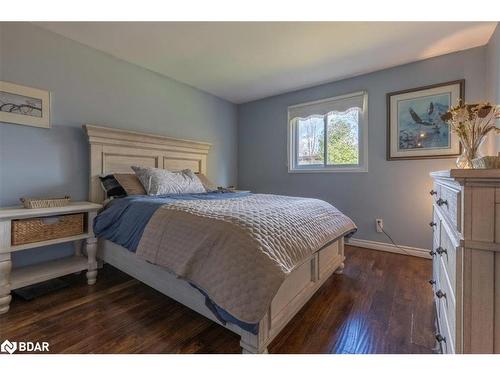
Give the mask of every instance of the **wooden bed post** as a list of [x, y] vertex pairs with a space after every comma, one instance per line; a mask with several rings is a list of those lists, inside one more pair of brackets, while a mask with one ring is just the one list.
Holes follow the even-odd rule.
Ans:
[[97, 238], [93, 234], [93, 221], [96, 215], [95, 211], [88, 214], [88, 230], [91, 237], [87, 238], [85, 242], [85, 246], [88, 260], [88, 269], [86, 274], [87, 280], [88, 285], [92, 285], [96, 283], [97, 274], [98, 272], [97, 270], [98, 266], [96, 257], [97, 253]]
[[257, 334], [253, 334], [249, 332], [245, 331], [241, 331], [241, 336], [240, 345], [242, 349], [242, 354], [268, 354], [267, 345], [269, 337], [269, 312], [264, 317], [259, 323], [259, 328]]
[[343, 237], [338, 240], [339, 246], [339, 253], [341, 256], [342, 262], [339, 266], [335, 272], [337, 274], [343, 274], [343, 271], [345, 267], [344, 259], [345, 261], [344, 250], [344, 239]]
[[88, 270], [86, 274], [87, 280], [88, 285], [92, 285], [96, 283], [97, 273], [97, 262], [96, 258], [97, 250], [97, 239], [92, 237], [86, 240], [86, 249], [88, 260]]
[[242, 354], [268, 354], [267, 346], [265, 346], [258, 344], [259, 340], [259, 335], [254, 335], [249, 333], [248, 335], [243, 335], [241, 336], [240, 345], [242, 349]]

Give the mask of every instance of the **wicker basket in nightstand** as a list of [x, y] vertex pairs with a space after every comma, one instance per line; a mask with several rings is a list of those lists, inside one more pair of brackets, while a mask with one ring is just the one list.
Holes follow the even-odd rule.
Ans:
[[12, 220], [11, 231], [11, 243], [13, 246], [61, 238], [83, 234], [84, 232], [84, 213], [78, 213], [74, 214], [62, 215], [54, 216]]

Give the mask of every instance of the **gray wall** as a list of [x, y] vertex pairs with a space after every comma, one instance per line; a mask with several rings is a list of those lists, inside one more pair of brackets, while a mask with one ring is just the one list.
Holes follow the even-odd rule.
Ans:
[[[213, 143], [208, 162], [208, 176], [221, 185], [236, 184], [237, 132], [237, 111], [235, 105], [214, 96], [110, 56], [30, 24], [18, 23], [0, 23], [0, 79], [48, 90], [52, 93], [52, 128], [48, 130], [18, 125], [0, 123], [0, 206], [18, 204], [19, 197], [69, 194], [76, 200], [86, 199], [88, 194], [88, 153], [86, 140], [80, 125], [90, 123], [209, 142]], [[14, 258], [16, 265], [34, 262], [56, 255], [66, 255], [67, 246], [47, 251], [24, 252]]]
[[[238, 187], [257, 191], [319, 198], [330, 202], [351, 217], [359, 227], [357, 238], [385, 242], [389, 242], [385, 236], [376, 232], [374, 219], [379, 217], [384, 219], [385, 228], [399, 244], [429, 249], [431, 243], [431, 233], [428, 226], [431, 216], [431, 200], [428, 192], [431, 187], [430, 171], [452, 168], [455, 163], [453, 159], [401, 161], [386, 161], [386, 93], [420, 86], [466, 78], [466, 99], [470, 101], [485, 99], [485, 47], [464, 51], [327, 84], [251, 102], [238, 106]], [[369, 97], [369, 144], [368, 173], [337, 173], [287, 174], [287, 106], [367, 89]]]
[[[486, 48], [486, 75], [487, 99], [493, 103], [500, 104], [500, 24], [498, 24]], [[489, 138], [491, 139], [490, 153], [495, 153], [500, 151], [500, 137], [492, 137]], [[500, 126], [500, 119], [497, 123], [497, 126]]]

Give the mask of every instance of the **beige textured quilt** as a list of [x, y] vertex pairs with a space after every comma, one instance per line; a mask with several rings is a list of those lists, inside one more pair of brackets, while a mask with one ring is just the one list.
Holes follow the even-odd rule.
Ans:
[[193, 283], [206, 292], [212, 301], [238, 319], [248, 323], [256, 323], [263, 318], [272, 300], [286, 276], [310, 256], [327, 244], [356, 229], [352, 220], [328, 203], [321, 200], [274, 195], [253, 194], [248, 196], [221, 200], [182, 200], [167, 204], [157, 210], [147, 225], [137, 250], [137, 255], [152, 263], [165, 267], [176, 275]]

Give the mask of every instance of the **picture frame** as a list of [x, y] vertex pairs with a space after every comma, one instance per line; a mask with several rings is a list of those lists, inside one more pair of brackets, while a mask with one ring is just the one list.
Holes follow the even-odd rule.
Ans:
[[24, 125], [43, 128], [50, 128], [50, 92], [5, 81], [0, 81], [0, 122]]
[[458, 104], [459, 100], [464, 100], [465, 92], [465, 79], [453, 81], [388, 93], [386, 97], [387, 107], [387, 160], [407, 160], [456, 157], [460, 154], [461, 148], [457, 135], [451, 132], [448, 124], [441, 120], [441, 115], [447, 111], [449, 107]]

